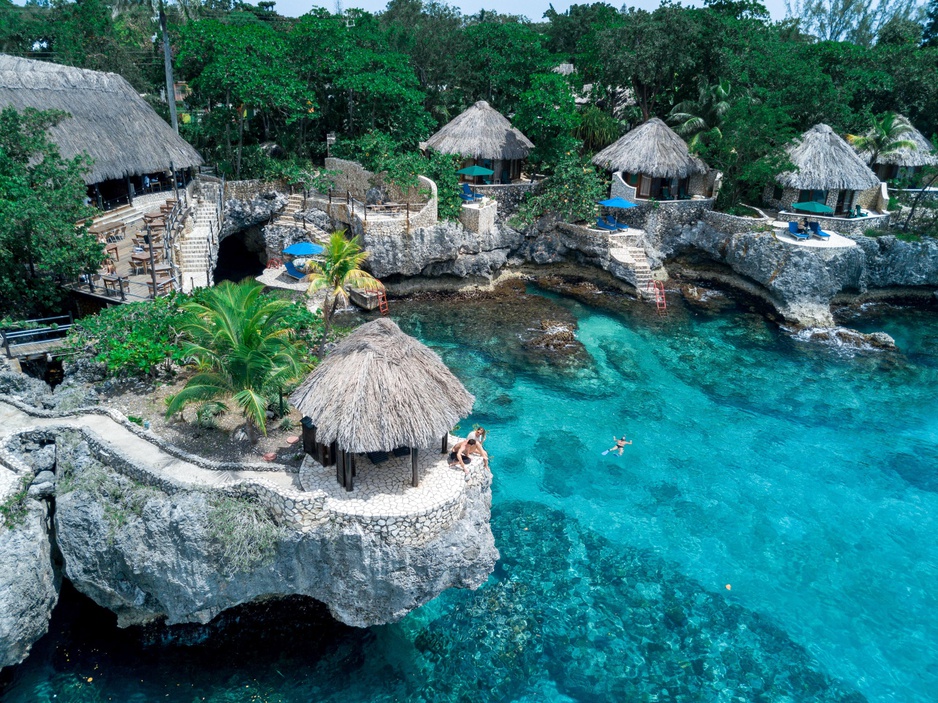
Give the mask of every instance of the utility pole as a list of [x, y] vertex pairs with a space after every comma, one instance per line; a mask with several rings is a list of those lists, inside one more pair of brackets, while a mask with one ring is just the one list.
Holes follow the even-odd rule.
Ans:
[[[162, 34], [163, 44], [165, 77], [166, 81], [167, 101], [169, 107], [172, 127], [178, 135], [178, 123], [176, 109], [175, 93], [172, 69], [172, 61], [169, 41], [166, 24], [166, 19], [163, 2], [161, 0], [159, 10], [159, 20]], [[175, 174], [173, 176], [175, 182]]]

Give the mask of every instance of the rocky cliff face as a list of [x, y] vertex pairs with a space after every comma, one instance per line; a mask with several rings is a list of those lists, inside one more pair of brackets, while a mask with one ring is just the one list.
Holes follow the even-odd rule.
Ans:
[[59, 576], [53, 565], [53, 546], [49, 534], [48, 506], [46, 502], [27, 498], [23, 510], [23, 514], [12, 527], [0, 526], [0, 629], [0, 667], [16, 664], [25, 659], [33, 643], [46, 633], [52, 610], [58, 600]]
[[[15, 482], [21, 514], [14, 528], [0, 527], [0, 666], [22, 662], [34, 641], [44, 634], [64, 576], [80, 591], [117, 614], [121, 626], [163, 619], [168, 623], [207, 622], [220, 613], [239, 604], [291, 595], [304, 595], [323, 602], [340, 622], [359, 627], [394, 622], [450, 587], [476, 588], [489, 576], [498, 557], [490, 527], [491, 474], [487, 472], [479, 485], [469, 483], [462, 515], [439, 535], [418, 545], [387, 540], [363, 530], [329, 523], [302, 529], [281, 522], [257, 500], [207, 489], [164, 490], [136, 480], [117, 468], [75, 428], [33, 429], [3, 439], [0, 460], [16, 467], [15, 471], [0, 465], [0, 481], [6, 497]], [[20, 396], [32, 390], [26, 382]]]
[[181, 491], [172, 495], [136, 483], [113, 471], [92, 456], [80, 439], [74, 436], [59, 439], [59, 469], [69, 477], [56, 493], [55, 530], [65, 566], [65, 576], [81, 591], [117, 614], [121, 626], [163, 618], [169, 623], [206, 622], [227, 608], [255, 600], [296, 594], [308, 596], [325, 603], [336, 619], [360, 627], [393, 622], [451, 587], [476, 588], [486, 579], [498, 557], [489, 525], [490, 497], [489, 483], [471, 493], [463, 518], [434, 540], [421, 546], [395, 545], [368, 533], [337, 530], [328, 525], [304, 533], [277, 525], [270, 516], [244, 499], [224, 498], [198, 491]]
[[285, 208], [288, 198], [284, 193], [271, 189], [263, 189], [249, 197], [235, 198], [230, 198], [225, 201], [224, 221], [220, 239], [240, 231], [266, 223], [277, 213]]
[[938, 286], [938, 243], [933, 240], [912, 243], [898, 240], [892, 236], [873, 238], [858, 236], [853, 238], [859, 246], [842, 249], [811, 248], [792, 246], [778, 242], [771, 232], [729, 233], [718, 230], [702, 221], [675, 229], [662, 238], [662, 256], [669, 259], [681, 255], [703, 255], [715, 262], [729, 266], [735, 274], [758, 285], [779, 311], [787, 318], [805, 325], [833, 325], [829, 306], [834, 297], [842, 293], [863, 293], [872, 288]]

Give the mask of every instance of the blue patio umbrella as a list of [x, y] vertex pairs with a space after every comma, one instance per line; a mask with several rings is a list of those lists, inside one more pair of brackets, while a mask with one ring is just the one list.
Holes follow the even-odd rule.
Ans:
[[637, 207], [637, 205], [620, 197], [617, 197], [597, 202], [598, 204], [604, 207], [622, 209]]
[[283, 253], [292, 256], [313, 256], [322, 253], [324, 249], [322, 246], [306, 241], [302, 241], [292, 245], [283, 250]]

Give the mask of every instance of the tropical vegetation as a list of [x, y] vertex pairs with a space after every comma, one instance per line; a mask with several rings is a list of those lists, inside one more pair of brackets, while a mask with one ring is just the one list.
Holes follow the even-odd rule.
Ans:
[[308, 283], [307, 295], [312, 295], [318, 291], [325, 290], [326, 296], [322, 307], [324, 316], [324, 326], [318, 352], [320, 357], [325, 344], [329, 337], [333, 318], [339, 304], [348, 305], [348, 288], [361, 288], [367, 290], [376, 290], [383, 289], [383, 284], [360, 267], [369, 254], [362, 250], [358, 236], [347, 240], [344, 229], [332, 233], [323, 253], [316, 259], [309, 260], [306, 271], [307, 275], [305, 279]]
[[909, 134], [913, 128], [909, 123], [890, 111], [878, 116], [873, 116], [870, 120], [870, 129], [863, 135], [847, 135], [847, 140], [859, 151], [867, 156], [867, 161], [871, 166], [876, 163], [881, 156], [886, 156], [902, 149], [914, 149], [916, 144], [903, 136]]
[[308, 368], [303, 362], [304, 348], [285, 321], [291, 307], [290, 301], [263, 295], [263, 286], [253, 281], [236, 284], [225, 281], [215, 287], [203, 290], [199, 298], [184, 302], [181, 307], [192, 316], [181, 328], [185, 338], [183, 350], [187, 363], [196, 370], [179, 392], [167, 399], [167, 416], [180, 412], [188, 403], [197, 402], [228, 406], [229, 401], [239, 409], [246, 421], [248, 435], [253, 443], [258, 439], [258, 432], [266, 434], [267, 410], [280, 391], [298, 381]]
[[94, 212], [85, 203], [85, 187], [82, 177], [89, 165], [86, 158], [64, 159], [45, 131], [66, 116], [62, 113], [28, 109], [21, 112], [7, 108], [0, 111], [0, 311], [12, 317], [35, 316], [59, 305], [63, 295], [58, 282], [77, 279], [81, 275], [97, 269], [103, 259], [102, 249], [93, 236], [88, 233], [86, 224], [76, 224]]

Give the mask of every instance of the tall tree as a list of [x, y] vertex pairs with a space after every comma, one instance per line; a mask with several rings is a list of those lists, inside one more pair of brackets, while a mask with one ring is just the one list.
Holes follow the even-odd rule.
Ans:
[[564, 77], [556, 73], [536, 74], [532, 79], [531, 88], [520, 95], [518, 107], [514, 119], [516, 126], [536, 145], [528, 159], [540, 169], [550, 173], [566, 152], [577, 149], [579, 145], [572, 135], [580, 121], [572, 91]]
[[340, 230], [333, 233], [324, 251], [318, 260], [310, 260], [307, 271], [308, 296], [320, 290], [326, 289], [326, 296], [323, 307], [324, 319], [324, 330], [318, 353], [321, 357], [330, 332], [333, 317], [339, 304], [348, 304], [348, 288], [362, 288], [368, 290], [382, 290], [384, 285], [360, 267], [369, 254], [362, 250], [358, 238], [346, 239], [345, 232]]
[[512, 113], [517, 107], [521, 93], [530, 88], [531, 75], [548, 70], [552, 62], [543, 44], [543, 37], [530, 25], [514, 21], [499, 21], [480, 21], [467, 27], [464, 31], [464, 45], [459, 57], [459, 63], [462, 68], [458, 84], [467, 105], [479, 100], [485, 100], [502, 113]]
[[13, 315], [28, 315], [55, 308], [63, 297], [58, 283], [76, 279], [82, 274], [96, 270], [104, 258], [102, 247], [87, 230], [87, 225], [76, 226], [76, 222], [91, 215], [94, 211], [85, 205], [86, 188], [82, 177], [90, 165], [88, 158], [80, 156], [70, 160], [64, 159], [47, 135], [47, 129], [67, 117], [64, 113], [29, 109], [19, 112], [12, 108], [4, 108], [0, 113], [0, 310]]
[[653, 12], [631, 9], [625, 15], [623, 26], [603, 31], [598, 38], [599, 51], [603, 61], [597, 69], [597, 78], [603, 85], [628, 87], [632, 89], [634, 100], [641, 109], [643, 121], [666, 112], [666, 105], [671, 105], [679, 89], [697, 70], [695, 48], [702, 35], [702, 26], [695, 18], [695, 11], [675, 5], [664, 4]]
[[930, 0], [925, 10], [923, 29], [922, 42], [924, 46], [938, 47], [938, 0]]
[[916, 16], [918, 0], [785, 0], [786, 11], [789, 17], [797, 18], [804, 30], [815, 35], [819, 40], [838, 41], [848, 41], [866, 46], [871, 45], [882, 27], [894, 18], [911, 19]]
[[195, 317], [181, 328], [186, 337], [185, 353], [197, 370], [181, 391], [168, 399], [167, 415], [175, 414], [192, 402], [210, 402], [220, 398], [235, 403], [245, 418], [251, 443], [258, 441], [258, 432], [266, 434], [266, 411], [278, 389], [297, 381], [305, 370], [301, 362], [304, 350], [294, 338], [292, 329], [283, 321], [294, 306], [288, 301], [263, 295], [263, 286], [253, 281], [237, 284], [225, 280], [218, 286], [205, 290], [198, 298], [183, 304], [183, 308]]

